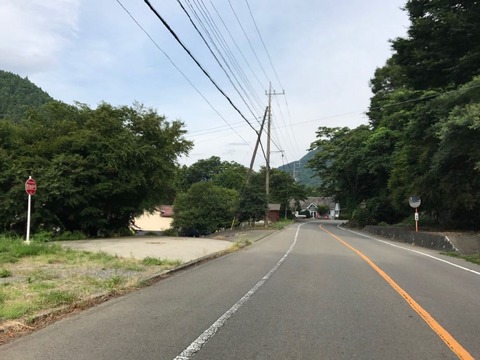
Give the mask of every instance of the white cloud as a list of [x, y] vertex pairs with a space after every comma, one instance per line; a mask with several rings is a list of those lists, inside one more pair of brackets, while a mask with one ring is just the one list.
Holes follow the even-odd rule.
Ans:
[[61, 51], [67, 46], [77, 30], [79, 0], [28, 0], [24, 1], [10, 0], [1, 0], [0, 5], [0, 51], [0, 68], [14, 72], [29, 75], [53, 68], [59, 64]]
[[[125, 6], [176, 64], [221, 116], [207, 104], [114, 0], [0, 0], [0, 69], [12, 71], [28, 77], [55, 98], [70, 103], [76, 100], [94, 106], [103, 100], [116, 105], [131, 104], [134, 99], [157, 109], [171, 119], [181, 118], [186, 123], [187, 137], [195, 142], [195, 147], [189, 157], [184, 159], [188, 163], [214, 155], [248, 165], [257, 136], [203, 74], [143, 2], [136, 0], [121, 0]], [[286, 90], [287, 98], [277, 96], [273, 102], [274, 122], [272, 126], [274, 139], [285, 152], [285, 161], [299, 160], [315, 137], [318, 126], [357, 126], [368, 121], [362, 113], [367, 110], [371, 94], [368, 83], [376, 67], [381, 66], [390, 55], [389, 39], [405, 35], [408, 18], [399, 8], [405, 0], [304, 0], [300, 1], [276, 0], [273, 6], [271, 0], [249, 0], [251, 8], [282, 83], [278, 84], [244, 2], [232, 2], [276, 91]], [[228, 3], [222, 0], [213, 0], [259, 81], [253, 77], [247, 65], [234, 46], [229, 44], [249, 79], [260, 102], [258, 116], [250, 114], [204, 45], [175, 1], [154, 0], [155, 6], [221, 87], [251, 122], [253, 116], [261, 118], [267, 102], [265, 94], [268, 83], [235, 19]], [[274, 167], [282, 164], [281, 153], [273, 153], [271, 160]], [[221, 25], [221, 32], [229, 39]]]

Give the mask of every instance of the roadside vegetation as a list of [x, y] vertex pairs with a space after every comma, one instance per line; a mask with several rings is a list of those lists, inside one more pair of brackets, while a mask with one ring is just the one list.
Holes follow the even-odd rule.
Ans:
[[322, 195], [333, 196], [341, 204], [342, 212], [360, 226], [382, 223], [396, 224], [413, 215], [407, 199], [415, 195], [422, 199], [420, 210], [421, 219], [432, 219], [432, 225], [449, 230], [480, 230], [480, 127], [480, 69], [478, 62], [480, 51], [478, 19], [480, 15], [479, 2], [439, 1], [406, 1], [405, 9], [411, 21], [406, 36], [391, 40], [392, 55], [382, 67], [377, 68], [370, 83], [373, 95], [367, 114], [369, 123], [355, 128], [323, 127], [317, 128], [317, 140], [310, 145], [316, 152], [306, 165], [321, 179], [319, 191]]
[[453, 257], [460, 258], [461, 258], [469, 262], [474, 263], [480, 265], [480, 253], [465, 255], [460, 254], [456, 252], [445, 252], [441, 254]]
[[109, 296], [141, 287], [146, 279], [154, 275], [178, 266], [182, 262], [153, 258], [147, 258], [140, 260], [129, 258], [121, 258], [100, 252], [96, 253], [67, 249], [55, 244], [42, 242], [34, 238], [28, 246], [22, 239], [2, 236], [0, 240], [0, 323], [10, 320], [25, 319], [27, 323], [33, 320], [35, 316], [44, 311], [89, 301], [95, 295]]

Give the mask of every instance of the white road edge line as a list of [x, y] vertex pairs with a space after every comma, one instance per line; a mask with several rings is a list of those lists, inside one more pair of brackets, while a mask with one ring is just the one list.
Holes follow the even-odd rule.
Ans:
[[480, 272], [461, 266], [456, 264], [437, 257], [424, 253], [420, 251], [406, 248], [374, 237], [370, 236], [351, 230], [344, 228], [339, 225], [338, 224], [338, 228], [355, 234], [361, 236], [375, 240], [391, 246], [422, 255], [430, 258], [447, 264], [452, 266], [477, 275], [480, 275]]
[[286, 259], [296, 244], [300, 228], [304, 224], [300, 224], [297, 228], [294, 240], [288, 250], [272, 269], [251, 289], [235, 304], [217, 320], [183, 351], [179, 355], [174, 358], [174, 360], [188, 360], [192, 358], [194, 354], [200, 350], [216, 333], [245, 303], [249, 301], [252, 296], [266, 283]]

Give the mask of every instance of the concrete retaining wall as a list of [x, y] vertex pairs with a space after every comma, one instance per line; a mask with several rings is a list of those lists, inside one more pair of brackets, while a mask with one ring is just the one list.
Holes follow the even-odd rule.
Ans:
[[417, 232], [400, 228], [376, 226], [369, 225], [365, 227], [366, 231], [384, 236], [394, 240], [432, 249], [446, 251], [456, 251], [456, 249], [446, 236], [440, 234], [421, 232]]

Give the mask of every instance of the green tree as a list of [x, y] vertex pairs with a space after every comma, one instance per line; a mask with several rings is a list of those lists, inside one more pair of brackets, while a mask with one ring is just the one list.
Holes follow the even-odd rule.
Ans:
[[480, 61], [480, 29], [477, 22], [480, 17], [480, 5], [479, 1], [427, 0], [408, 0], [405, 6], [411, 22], [407, 38], [397, 38], [391, 43], [396, 54], [396, 62], [402, 67], [409, 85], [413, 88], [421, 90], [425, 89], [455, 87], [470, 81], [473, 77], [480, 74], [480, 69], [478, 65]]
[[265, 215], [268, 209], [267, 199], [264, 187], [253, 185], [250, 183], [245, 186], [240, 194], [239, 204], [238, 209], [236, 214], [238, 222], [253, 221], [258, 221], [265, 218]]
[[146, 109], [139, 105], [116, 107], [103, 103], [94, 110], [85, 105], [72, 106], [56, 102], [52, 102], [38, 110], [32, 111], [28, 119], [18, 124], [3, 125], [0, 136], [11, 136], [11, 140], [2, 143], [2, 158], [13, 162], [4, 164], [8, 169], [2, 177], [0, 203], [7, 205], [0, 209], [3, 229], [8, 230], [15, 224], [22, 229], [24, 222], [23, 204], [26, 196], [23, 190], [24, 181], [30, 174], [37, 180], [38, 189], [34, 204], [33, 226], [49, 228], [58, 227], [69, 231], [78, 230], [93, 235], [126, 229], [134, 217], [172, 197], [174, 172], [177, 166], [176, 157], [188, 152], [192, 144], [184, 139], [183, 124], [178, 121], [168, 122], [151, 109]]
[[[381, 178], [385, 185], [377, 188], [383, 194], [380, 199], [383, 205], [386, 199], [400, 217], [409, 210], [408, 199], [410, 195], [420, 195], [422, 199], [422, 210], [437, 220], [440, 225], [451, 226], [474, 227], [477, 222], [477, 193], [476, 170], [472, 164], [476, 162], [477, 144], [474, 140], [478, 135], [474, 129], [475, 109], [474, 104], [479, 102], [479, 80], [471, 78], [480, 73], [479, 63], [480, 53], [478, 19], [480, 15], [480, 4], [475, 1], [425, 0], [409, 0], [405, 7], [411, 21], [407, 37], [392, 40], [393, 55], [382, 68], [377, 69], [371, 83], [373, 93], [369, 113], [373, 136], [377, 136], [380, 131], [385, 132], [390, 139], [383, 148], [383, 154], [379, 151], [369, 154], [372, 163], [391, 165], [384, 167], [386, 176]], [[377, 208], [377, 200], [366, 197], [366, 208], [362, 210], [363, 217], [372, 218], [371, 208]], [[462, 209], [462, 203], [468, 204]]]
[[323, 196], [332, 196], [341, 203], [345, 205], [347, 209], [352, 209], [358, 205], [362, 200], [372, 195], [374, 191], [373, 186], [374, 180], [365, 165], [367, 159], [366, 148], [366, 144], [371, 134], [370, 129], [366, 126], [361, 126], [353, 130], [346, 128], [332, 128], [320, 127], [317, 132], [317, 140], [311, 145], [311, 149], [317, 148], [321, 149], [314, 158], [309, 161], [309, 167], [313, 168], [316, 173], [322, 180], [319, 188]]
[[[290, 210], [289, 205], [291, 200], [298, 202], [307, 198], [307, 190], [305, 185], [296, 182], [290, 175], [283, 171], [278, 169], [270, 169], [270, 179], [268, 203], [278, 203], [282, 206], [280, 210], [283, 215], [286, 210]], [[264, 166], [258, 173], [252, 174], [250, 181], [249, 190], [257, 194], [265, 193], [266, 174]], [[255, 198], [260, 199], [260, 195]], [[257, 203], [260, 207], [260, 202]]]
[[196, 236], [214, 232], [220, 229], [225, 228], [230, 226], [235, 214], [238, 204], [238, 193], [236, 190], [223, 188], [215, 185], [211, 182], [199, 182], [192, 185], [187, 192], [178, 194], [174, 204], [174, 218], [172, 226], [178, 229], [181, 234], [185, 235]]
[[189, 189], [194, 184], [200, 182], [212, 181], [217, 185], [227, 188], [234, 189], [240, 191], [245, 181], [247, 170], [244, 166], [232, 161], [233, 162], [222, 161], [218, 156], [213, 156], [207, 159], [203, 159], [199, 160], [190, 166], [183, 166], [179, 171], [177, 177], [177, 189], [179, 192], [183, 192]]

